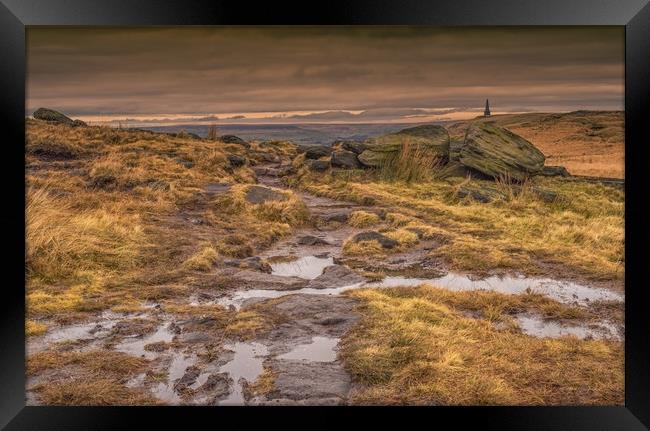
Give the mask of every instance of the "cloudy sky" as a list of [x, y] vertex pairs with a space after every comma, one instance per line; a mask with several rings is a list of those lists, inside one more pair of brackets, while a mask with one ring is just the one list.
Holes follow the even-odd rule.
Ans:
[[414, 122], [475, 117], [489, 97], [493, 112], [568, 111], [580, 109], [613, 110], [624, 109], [624, 32], [623, 27], [476, 28], [376, 27], [186, 27], [182, 28], [85, 29], [81, 28], [28, 28], [27, 116], [40, 106], [58, 109], [73, 117], [93, 121], [123, 121], [168, 124], [181, 122], [212, 123], [285, 123]]

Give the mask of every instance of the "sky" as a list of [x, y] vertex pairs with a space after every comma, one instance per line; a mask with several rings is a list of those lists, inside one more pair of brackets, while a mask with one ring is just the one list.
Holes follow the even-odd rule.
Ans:
[[92, 28], [32, 27], [27, 29], [27, 87], [26, 116], [39, 107], [57, 109], [72, 117], [97, 123], [140, 125], [176, 124], [321, 123], [392, 123], [438, 121], [471, 118], [481, 114], [488, 97], [493, 114], [523, 112], [564, 112], [582, 109], [597, 110], [622, 110], [624, 106], [624, 27], [394, 27], [202, 27]]

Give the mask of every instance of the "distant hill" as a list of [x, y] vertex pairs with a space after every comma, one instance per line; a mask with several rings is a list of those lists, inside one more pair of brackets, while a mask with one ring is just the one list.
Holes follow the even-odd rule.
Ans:
[[479, 117], [473, 120], [458, 122], [446, 126], [453, 138], [462, 139], [467, 125], [471, 121], [492, 121], [520, 135], [530, 141], [547, 156], [546, 165], [564, 165], [573, 175], [599, 176], [617, 178], [624, 178], [624, 111], [576, 111], [568, 113], [539, 113], [496, 115], [488, 118]]
[[[266, 125], [218, 125], [219, 134], [233, 134], [247, 140], [258, 140], [262, 141], [279, 140], [287, 140], [299, 144], [328, 144], [338, 139], [361, 140], [397, 131], [416, 124], [283, 124], [270, 124]], [[202, 137], [206, 137], [208, 132], [208, 125], [175, 125], [169, 126], [141, 127], [144, 129], [161, 132], [178, 132], [182, 130], [196, 134]]]

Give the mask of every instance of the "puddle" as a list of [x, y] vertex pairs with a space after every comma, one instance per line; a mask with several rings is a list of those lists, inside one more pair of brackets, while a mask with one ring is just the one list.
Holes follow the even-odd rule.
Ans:
[[557, 322], [546, 320], [538, 316], [525, 315], [517, 317], [518, 324], [523, 333], [536, 337], [551, 338], [557, 338], [569, 335], [575, 336], [581, 339], [589, 338], [600, 339], [608, 339], [621, 340], [620, 335], [615, 325], [609, 322], [601, 322], [596, 325], [591, 326], [585, 325], [564, 325]]
[[522, 294], [528, 291], [541, 294], [563, 303], [572, 303], [576, 302], [581, 305], [585, 305], [592, 301], [600, 300], [609, 301], [624, 301], [624, 295], [606, 289], [589, 287], [572, 282], [555, 280], [548, 278], [535, 278], [511, 276], [494, 276], [478, 280], [473, 280], [463, 274], [449, 273], [442, 277], [430, 279], [424, 279], [397, 277], [387, 277], [380, 282], [366, 283], [363, 287], [379, 287], [416, 286], [422, 284], [429, 284], [455, 291], [483, 290], [494, 291], [506, 294]]
[[101, 335], [108, 333], [116, 323], [115, 321], [109, 321], [107, 322], [93, 322], [85, 324], [76, 324], [55, 329], [47, 333], [44, 337], [44, 342], [48, 344], [65, 341], [71, 341], [96, 338]]
[[129, 338], [116, 345], [115, 350], [135, 356], [140, 357], [144, 357], [147, 359], [153, 359], [159, 356], [159, 352], [146, 351], [144, 348], [148, 344], [160, 342], [170, 343], [172, 340], [175, 334], [169, 330], [169, 322], [165, 322], [157, 328], [157, 329], [153, 334], [140, 338]]
[[206, 383], [209, 377], [212, 373], [210, 372], [202, 372], [197, 378], [195, 382], [191, 385], [189, 387], [190, 389], [195, 390], [199, 388], [204, 384]]
[[337, 346], [339, 339], [335, 338], [323, 337], [317, 336], [312, 339], [311, 343], [297, 346], [289, 352], [278, 356], [277, 359], [294, 360], [306, 360], [312, 362], [332, 362], [336, 360], [336, 354], [335, 347]]
[[233, 382], [233, 388], [227, 398], [218, 402], [219, 405], [244, 405], [245, 401], [244, 399], [241, 380], [243, 379], [249, 383], [254, 383], [263, 371], [263, 361], [265, 356], [269, 354], [266, 346], [257, 342], [245, 343], [238, 342], [233, 344], [227, 344], [224, 348], [235, 351], [233, 359], [221, 367], [220, 372], [228, 373]]
[[175, 383], [184, 375], [187, 368], [193, 365], [196, 361], [196, 356], [192, 354], [187, 356], [181, 353], [173, 353], [171, 362], [167, 370], [168, 373], [167, 382], [160, 382], [151, 388], [151, 391], [157, 398], [170, 404], [176, 405], [181, 404], [181, 399], [177, 392], [174, 389]]
[[116, 324], [120, 320], [124, 317], [110, 312], [104, 312], [98, 320], [87, 323], [77, 324], [51, 328], [41, 337], [34, 337], [27, 340], [27, 348], [29, 354], [36, 353], [45, 349], [56, 343], [65, 342], [72, 342], [82, 340], [95, 340], [107, 335]]
[[[255, 298], [264, 299], [271, 299], [293, 294], [305, 294], [338, 295], [344, 291], [362, 287], [371, 287], [375, 288], [405, 286], [417, 286], [423, 284], [427, 284], [455, 291], [485, 290], [508, 294], [538, 293], [563, 303], [585, 305], [592, 301], [600, 300], [621, 302], [625, 299], [623, 294], [602, 288], [595, 288], [568, 281], [560, 281], [547, 278], [532, 278], [521, 276], [492, 276], [484, 279], [474, 280], [465, 275], [450, 272], [442, 277], [426, 279], [391, 276], [377, 282], [364, 282], [341, 287], [321, 289], [307, 288], [289, 291], [283, 290], [271, 290], [259, 289], [235, 292], [232, 296], [218, 299], [217, 303], [228, 307], [232, 305], [238, 310], [246, 300]], [[273, 274], [281, 276], [295, 276], [309, 279], [313, 279], [319, 276], [324, 268], [333, 264], [333, 258], [321, 258], [313, 256], [306, 256], [295, 261], [272, 264]]]
[[306, 288], [288, 291], [284, 290], [273, 290], [255, 289], [235, 292], [231, 297], [223, 297], [218, 299], [217, 303], [225, 307], [234, 306], [236, 310], [239, 310], [246, 301], [250, 299], [271, 299], [293, 294], [307, 294], [330, 295], [338, 295], [346, 290], [363, 287], [365, 283], [357, 283], [352, 285], [335, 288], [318, 289], [312, 288]]
[[322, 274], [324, 268], [334, 264], [333, 257], [322, 258], [314, 256], [305, 256], [293, 261], [273, 263], [271, 265], [273, 275], [289, 277], [293, 276], [305, 279], [313, 279]]

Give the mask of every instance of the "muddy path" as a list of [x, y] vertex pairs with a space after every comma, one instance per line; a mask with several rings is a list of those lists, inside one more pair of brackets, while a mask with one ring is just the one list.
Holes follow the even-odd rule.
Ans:
[[[567, 281], [516, 276], [476, 279], [468, 275], [451, 273], [427, 257], [429, 251], [440, 245], [433, 241], [423, 241], [406, 252], [392, 254], [381, 262], [367, 260], [353, 264], [342, 256], [341, 249], [345, 239], [366, 230], [349, 226], [346, 221], [351, 211], [362, 210], [381, 213], [384, 209], [329, 199], [294, 190], [308, 207], [313, 222], [247, 261], [243, 270], [240, 260], [223, 264], [216, 268], [213, 277], [227, 277], [236, 288], [224, 291], [212, 288], [209, 280], [196, 287], [185, 301], [188, 306], [223, 306], [237, 314], [256, 313], [272, 320], [274, 324], [251, 339], [229, 338], [219, 331], [215, 317], [197, 315], [181, 319], [154, 301], [144, 304], [143, 310], [133, 313], [103, 312], [88, 322], [65, 326], [53, 326], [45, 335], [28, 340], [28, 355], [49, 349], [52, 345], [64, 343], [76, 351], [113, 350], [149, 360], [148, 370], [124, 379], [125, 386], [148, 392], [162, 402], [172, 404], [228, 405], [287, 405], [291, 404], [335, 405], [348, 403], [353, 384], [338, 353], [340, 340], [359, 320], [356, 300], [341, 293], [359, 287], [413, 286], [429, 283], [455, 291], [486, 289], [509, 294], [537, 292], [561, 302], [584, 307], [596, 301], [622, 302], [624, 298], [620, 292]], [[572, 325], [546, 320], [534, 314], [523, 314], [517, 318], [522, 331], [534, 336], [555, 337], [571, 334], [581, 338], [605, 338], [622, 339], [624, 328], [607, 320]], [[280, 177], [283, 164], [256, 167], [259, 183], [264, 186], [285, 189]], [[42, 382], [65, 378], [69, 370], [51, 370], [28, 378], [28, 388]], [[229, 185], [212, 183], [203, 193], [211, 197], [229, 191]], [[364, 271], [382, 269], [390, 275], [379, 281], [371, 279]], [[182, 218], [199, 229], [205, 228], [197, 219], [198, 212], [185, 214]], [[28, 403], [39, 404], [38, 398], [30, 393]]]

